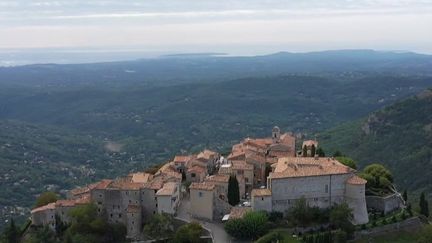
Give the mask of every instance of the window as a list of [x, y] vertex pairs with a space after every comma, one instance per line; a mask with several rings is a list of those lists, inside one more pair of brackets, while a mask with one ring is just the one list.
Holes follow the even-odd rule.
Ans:
[[199, 197], [202, 197], [204, 195], [202, 194], [204, 193], [200, 192], [198, 194]]
[[111, 219], [113, 216], [113, 214], [110, 214]]
[[318, 201], [318, 198], [314, 198], [314, 201]]
[[122, 216], [122, 214], [119, 214], [119, 218], [123, 217]]
[[196, 174], [195, 173], [191, 173], [191, 177], [194, 178], [196, 177]]
[[325, 193], [328, 193], [329, 189], [329, 186], [327, 185], [325, 185]]
[[264, 197], [262, 197], [262, 202], [264, 199]]
[[249, 179], [247, 178], [245, 178], [245, 182], [248, 183], [249, 181]]

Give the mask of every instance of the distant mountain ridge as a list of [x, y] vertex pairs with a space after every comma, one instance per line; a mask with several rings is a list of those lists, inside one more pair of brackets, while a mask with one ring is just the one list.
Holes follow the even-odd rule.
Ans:
[[215, 82], [240, 78], [294, 74], [311, 75], [316, 75], [332, 73], [344, 73], [346, 78], [363, 73], [376, 73], [396, 75], [432, 75], [432, 56], [407, 52], [408, 53], [383, 52], [368, 50], [342, 50], [305, 53], [290, 53], [282, 52], [263, 56], [241, 57], [200, 55], [185, 55], [129, 61], [86, 64], [66, 64], [62, 65], [50, 64], [42, 64], [14, 67], [6, 67], [0, 68], [0, 84], [40, 87], [87, 86], [101, 85], [112, 86], [167, 86], [175, 84]]

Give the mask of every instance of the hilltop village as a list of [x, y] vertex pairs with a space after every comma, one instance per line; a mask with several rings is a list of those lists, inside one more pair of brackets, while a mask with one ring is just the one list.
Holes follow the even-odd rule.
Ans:
[[[112, 223], [123, 223], [127, 228], [127, 238], [140, 239], [143, 227], [154, 214], [161, 213], [177, 215], [179, 207], [184, 201], [188, 201], [188, 214], [193, 218], [206, 221], [218, 221], [241, 217], [245, 212], [250, 210], [271, 212], [275, 211], [284, 213], [299, 199], [304, 198], [309, 205], [321, 208], [328, 208], [335, 204], [346, 202], [353, 211], [353, 224], [364, 224], [369, 221], [365, 194], [365, 180], [356, 175], [355, 170], [330, 157], [320, 157], [315, 153], [319, 145], [315, 140], [303, 141], [301, 149], [296, 149], [296, 137], [290, 133], [282, 133], [278, 127], [273, 127], [269, 138], [248, 138], [232, 146], [232, 150], [228, 156], [221, 156], [218, 152], [206, 150], [194, 155], [179, 155], [163, 165], [154, 174], [143, 172], [133, 173], [121, 178], [103, 180], [68, 192], [68, 198], [31, 210], [32, 224], [37, 226], [48, 225], [54, 229], [58, 220], [69, 222], [68, 211], [79, 205], [91, 203], [97, 205], [98, 213]], [[237, 179], [240, 197], [243, 203], [241, 207], [228, 204], [228, 193], [229, 181], [233, 176]]]

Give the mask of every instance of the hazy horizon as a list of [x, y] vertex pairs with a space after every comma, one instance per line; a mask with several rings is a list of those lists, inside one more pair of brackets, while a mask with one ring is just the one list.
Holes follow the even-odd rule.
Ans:
[[14, 49], [41, 48], [100, 49], [139, 48], [146, 52], [180, 53], [185, 52], [221, 52], [239, 55], [272, 53], [280, 51], [299, 52], [346, 49], [398, 50], [432, 54], [432, 29], [432, 0], [327, 0], [323, 1], [313, 0], [299, 1], [253, 0], [249, 1], [233, 0], [210, 1], [174, 0], [148, 1], [131, 0], [127, 1], [103, 0], [92, 1], [76, 0], [37, 0], [33, 1], [19, 0], [1, 0], [0, 7], [0, 51]]
[[294, 51], [282, 50], [255, 52], [248, 51], [231, 53], [225, 52], [221, 50], [217, 51], [206, 50], [200, 51], [169, 51], [161, 52], [153, 51], [148, 51], [144, 48], [139, 48], [125, 47], [123, 48], [40, 48], [18, 49], [0, 49], [0, 67], [19, 66], [37, 64], [78, 64], [121, 61], [132, 61], [141, 59], [158, 58], [179, 55], [193, 55], [216, 56], [223, 56], [227, 57], [234, 56], [252, 57], [256, 56], [269, 55], [283, 52], [296, 54], [303, 53], [338, 51], [345, 51], [368, 50], [379, 52], [408, 53], [413, 53], [425, 55], [430, 55], [430, 53], [425, 53], [415, 52], [408, 50], [384, 50], [362, 49], [343, 49]]

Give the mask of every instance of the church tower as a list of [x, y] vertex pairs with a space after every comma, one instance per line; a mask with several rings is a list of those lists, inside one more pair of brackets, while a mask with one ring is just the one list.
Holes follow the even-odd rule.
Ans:
[[275, 126], [272, 130], [272, 136], [273, 142], [275, 142], [279, 141], [280, 137], [280, 128], [277, 126]]

